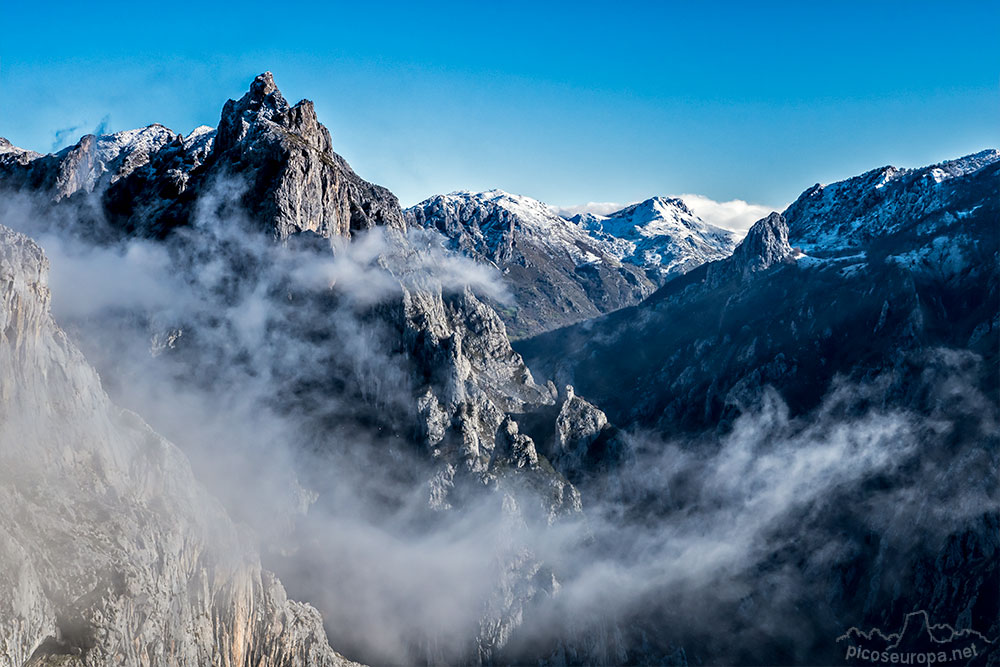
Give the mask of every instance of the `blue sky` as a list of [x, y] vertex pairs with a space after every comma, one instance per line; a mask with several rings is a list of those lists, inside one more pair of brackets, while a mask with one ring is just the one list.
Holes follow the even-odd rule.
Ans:
[[500, 188], [565, 206], [590, 201], [628, 202], [659, 194], [696, 192], [718, 200], [741, 199], [780, 207], [814, 182], [828, 182], [886, 164], [918, 166], [1000, 145], [1000, 2], [710, 3], [453, 3], [273, 2], [231, 3], [0, 3], [0, 135], [24, 147], [46, 152], [104, 124], [111, 132], [156, 122], [185, 133], [202, 124], [215, 125], [225, 99], [242, 95], [255, 74], [270, 69], [288, 100], [312, 99], [338, 150], [362, 176], [391, 188], [406, 205], [441, 191]]

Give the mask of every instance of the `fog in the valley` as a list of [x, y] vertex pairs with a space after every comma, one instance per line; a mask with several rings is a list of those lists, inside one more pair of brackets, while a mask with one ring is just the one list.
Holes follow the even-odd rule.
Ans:
[[[323, 613], [332, 646], [352, 658], [379, 663], [407, 663], [430, 656], [453, 661], [468, 655], [483, 620], [509, 603], [510, 568], [530, 569], [539, 582], [507, 651], [557, 651], [561, 640], [583, 644], [615, 661], [616, 629], [636, 623], [678, 643], [710, 634], [723, 643], [750, 631], [809, 645], [817, 621], [800, 613], [802, 600], [821, 602], [831, 591], [830, 565], [849, 558], [858, 527], [888, 535], [884, 577], [895, 577], [890, 558], [943, 536], [999, 504], [988, 471], [998, 466], [980, 443], [996, 437], [996, 406], [970, 388], [976, 357], [943, 349], [928, 355], [923, 382], [933, 410], [920, 415], [878, 403], [878, 376], [861, 385], [836, 382], [818, 410], [806, 417], [792, 417], [777, 392], [767, 390], [724, 432], [668, 441], [653, 433], [626, 430], [627, 456], [600, 474], [580, 477], [583, 513], [549, 522], [524, 521], [509, 509], [527, 498], [486, 485], [445, 509], [429, 508], [429, 482], [441, 465], [406, 438], [416, 407], [413, 374], [390, 318], [405, 294], [471, 291], [490, 302], [510, 303], [498, 272], [448, 252], [436, 233], [374, 229], [348, 242], [313, 238], [277, 243], [239, 215], [240, 184], [223, 182], [201, 200], [194, 222], [163, 241], [96, 239], [71, 209], [13, 196], [0, 202], [0, 222], [34, 237], [50, 257], [53, 314], [99, 372], [112, 399], [137, 413], [186, 452], [199, 479], [259, 538], [266, 566], [276, 571], [293, 597], [313, 603]], [[959, 443], [943, 454], [939, 443]]]

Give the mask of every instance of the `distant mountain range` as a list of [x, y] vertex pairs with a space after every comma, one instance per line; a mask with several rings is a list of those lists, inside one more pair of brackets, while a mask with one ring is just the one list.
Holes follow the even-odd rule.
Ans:
[[730, 255], [738, 236], [701, 220], [679, 199], [656, 197], [608, 215], [579, 214], [567, 219], [555, 214], [550, 206], [530, 198], [494, 190], [481, 193], [458, 192], [431, 198], [403, 211], [409, 224], [437, 230], [448, 238], [448, 246], [474, 259], [498, 267], [515, 298], [514, 306], [500, 309], [512, 337], [527, 336], [633, 305], [670, 279], [704, 263]]
[[[933, 346], [971, 347], [990, 364], [997, 360], [996, 275], [1000, 212], [1000, 153], [992, 150], [922, 169], [882, 168], [848, 180], [807, 190], [781, 215], [775, 214], [756, 223], [731, 257], [706, 264], [665, 285], [638, 306], [519, 344], [534, 368], [574, 385], [624, 422], [651, 419], [670, 430], [688, 422], [700, 428], [719, 421], [739, 402], [738, 393], [790, 383], [785, 399], [804, 410], [815, 405], [838, 373], [860, 379], [903, 362], [902, 352]], [[626, 395], [619, 391], [622, 381], [635, 390]], [[630, 367], [625, 377], [608, 369]], [[863, 345], [851, 343], [875, 335]]]

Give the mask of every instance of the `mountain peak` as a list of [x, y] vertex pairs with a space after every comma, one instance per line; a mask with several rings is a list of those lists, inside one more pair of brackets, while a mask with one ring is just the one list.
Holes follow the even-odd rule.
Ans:
[[672, 206], [687, 208], [683, 201], [681, 199], [657, 195], [646, 201], [653, 206], [657, 206], [661, 207]]
[[262, 120], [271, 120], [274, 116], [287, 112], [290, 106], [276, 85], [272, 74], [268, 71], [257, 76], [251, 84], [249, 90], [238, 101], [229, 99], [224, 106], [218, 129], [216, 144], [219, 149], [224, 150], [240, 142], [248, 133], [253, 125]]
[[618, 217], [633, 216], [638, 213], [646, 217], [663, 217], [674, 211], [690, 216], [695, 215], [682, 200], [658, 195], [640, 202], [635, 203], [609, 215], [608, 217]]
[[278, 91], [277, 87], [274, 81], [273, 75], [270, 71], [266, 71], [256, 77], [250, 87], [250, 92], [255, 95], [262, 97]]

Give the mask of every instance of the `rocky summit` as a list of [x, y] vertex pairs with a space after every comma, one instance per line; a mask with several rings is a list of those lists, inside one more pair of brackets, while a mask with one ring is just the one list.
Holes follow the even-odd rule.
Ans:
[[25, 162], [24, 152], [13, 148], [2, 155], [0, 166], [7, 182], [42, 193], [58, 201], [75, 196], [94, 196], [113, 232], [162, 237], [175, 227], [190, 223], [196, 202], [205, 200], [204, 194], [227, 182], [253, 195], [246, 198], [243, 212], [280, 240], [304, 231], [327, 237], [344, 236], [378, 225], [400, 228], [404, 225], [397, 200], [388, 190], [359, 179], [343, 158], [333, 152], [330, 132], [318, 121], [312, 103], [306, 99], [291, 107], [275, 86], [272, 75], [267, 72], [257, 77], [246, 94], [225, 104], [217, 129], [198, 128], [185, 138], [159, 125], [100, 137], [89, 135], [61, 152]]
[[996, 487], [1000, 344], [1000, 152], [987, 151], [920, 169], [883, 168], [805, 192], [784, 210], [762, 217], [742, 239], [701, 219], [679, 199], [654, 197], [606, 215], [561, 216], [543, 202], [498, 190], [437, 195], [403, 211], [393, 193], [356, 175], [307, 100], [291, 105], [265, 72], [238, 98], [225, 102], [217, 125], [181, 134], [160, 125], [96, 136], [47, 156], [0, 143], [0, 665], [605, 664], [836, 664], [861, 628], [894, 628], [915, 614], [982, 639], [984, 660], [997, 660], [1000, 509]]

